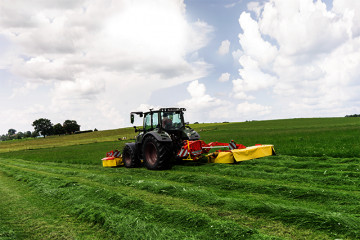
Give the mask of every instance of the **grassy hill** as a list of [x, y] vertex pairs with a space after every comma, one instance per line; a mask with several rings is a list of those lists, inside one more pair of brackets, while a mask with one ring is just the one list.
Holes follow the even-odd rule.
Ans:
[[196, 163], [189, 162], [165, 171], [150, 171], [145, 169], [103, 168], [100, 160], [108, 150], [122, 149], [126, 141], [116, 140], [121, 137], [132, 138], [135, 134], [132, 128], [104, 131], [67, 136], [56, 136], [40, 139], [0, 142], [0, 239], [210, 239], [266, 239], [360, 239], [359, 179], [360, 173], [360, 118], [324, 118], [320, 119], [302, 119], [258, 121], [240, 123], [192, 124], [206, 142], [215, 141], [228, 142], [232, 139], [247, 146], [258, 144], [274, 144], [277, 155], [248, 161], [233, 165]]

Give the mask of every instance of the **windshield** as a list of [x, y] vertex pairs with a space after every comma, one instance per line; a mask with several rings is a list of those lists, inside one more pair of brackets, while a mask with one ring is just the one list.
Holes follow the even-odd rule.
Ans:
[[162, 121], [162, 126], [164, 129], [171, 130], [176, 130], [182, 128], [183, 126], [181, 115], [179, 112], [163, 112], [161, 113]]

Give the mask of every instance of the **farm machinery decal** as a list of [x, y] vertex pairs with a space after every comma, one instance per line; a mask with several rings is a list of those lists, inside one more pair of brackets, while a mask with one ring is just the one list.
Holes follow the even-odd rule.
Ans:
[[[208, 162], [219, 163], [233, 163], [268, 156], [275, 154], [273, 145], [258, 145], [250, 147], [246, 147], [241, 144], [236, 144], [233, 140], [228, 143], [214, 142], [207, 144], [202, 140], [200, 140], [200, 135], [185, 122], [183, 117], [185, 108], [162, 108], [158, 110], [151, 110], [148, 112], [131, 112], [130, 117], [131, 123], [134, 123], [134, 115], [138, 115], [143, 118], [143, 128], [139, 129], [135, 127], [135, 132], [139, 132], [136, 138], [135, 142], [125, 144], [122, 154], [117, 150], [108, 152], [102, 162], [104, 167], [111, 167], [123, 165], [129, 168], [142, 166], [142, 164], [150, 170], [170, 169], [174, 159], [179, 159], [187, 161], [196, 161], [203, 158], [207, 158]], [[219, 149], [214, 152], [209, 151], [213, 149]]]

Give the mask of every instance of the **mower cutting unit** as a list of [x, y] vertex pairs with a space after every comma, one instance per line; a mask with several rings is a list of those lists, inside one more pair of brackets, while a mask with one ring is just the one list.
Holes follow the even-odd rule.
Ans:
[[[134, 143], [126, 143], [118, 162], [114, 159], [110, 159], [115, 164], [123, 165], [128, 168], [138, 167], [143, 163], [148, 169], [153, 170], [167, 169], [171, 167], [174, 160], [188, 160], [195, 161], [204, 157], [208, 157], [208, 162], [221, 163], [233, 163], [276, 154], [272, 145], [258, 145], [253, 147], [247, 148], [243, 145], [237, 144], [233, 141], [229, 143], [212, 142], [208, 144], [201, 140], [198, 133], [184, 122], [184, 114], [185, 108], [161, 108], [158, 110], [151, 109], [147, 112], [131, 112], [130, 117], [131, 122], [133, 125], [135, 114], [143, 118], [143, 128], [139, 129], [134, 125], [135, 132], [139, 132]], [[108, 155], [103, 161], [103, 165], [109, 159]], [[220, 149], [215, 152], [209, 153], [211, 149]]]

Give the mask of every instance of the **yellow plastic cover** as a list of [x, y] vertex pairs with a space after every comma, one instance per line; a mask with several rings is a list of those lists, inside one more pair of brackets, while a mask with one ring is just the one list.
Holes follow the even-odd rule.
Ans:
[[234, 159], [233, 154], [232, 152], [219, 152], [217, 156], [214, 160], [214, 163], [234, 163]]
[[275, 153], [274, 146], [272, 145], [262, 145], [258, 146], [254, 146], [248, 147], [244, 149], [235, 149], [230, 152], [232, 152], [236, 162], [244, 161], [262, 157], [274, 155]]
[[102, 160], [103, 167], [114, 167], [118, 166], [123, 165], [122, 159], [121, 157], [119, 158], [115, 158], [111, 160]]

